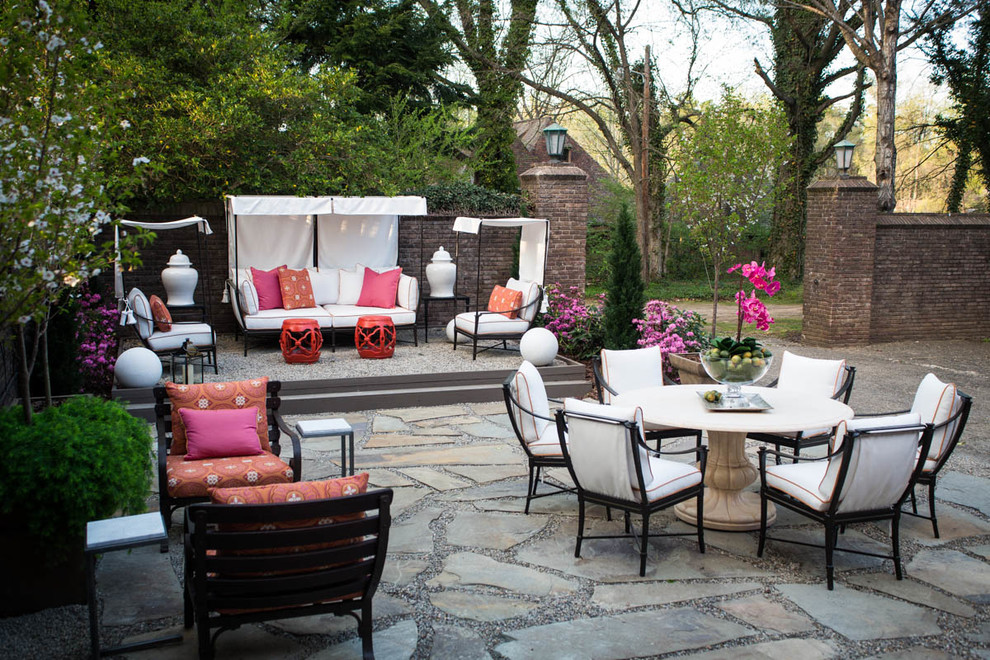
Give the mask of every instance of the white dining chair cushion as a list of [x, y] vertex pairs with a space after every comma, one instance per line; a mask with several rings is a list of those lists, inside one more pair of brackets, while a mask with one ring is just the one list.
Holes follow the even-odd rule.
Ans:
[[785, 351], [782, 358], [777, 388], [782, 390], [803, 392], [808, 394], [828, 397], [832, 397], [840, 388], [846, 364], [845, 360], [832, 360], [809, 358]]
[[533, 442], [527, 444], [527, 446], [534, 455], [543, 457], [554, 456], [562, 456], [563, 454], [558, 433], [554, 423], [550, 423], [543, 431], [539, 439]]
[[532, 322], [538, 311], [535, 305], [528, 306], [536, 300], [539, 292], [539, 285], [535, 282], [518, 280], [514, 278], [510, 278], [507, 283], [506, 288], [523, 292], [521, 305], [525, 307], [519, 314], [518, 318], [528, 324]]
[[511, 382], [511, 394], [519, 402], [519, 406], [512, 406], [516, 425], [527, 445], [542, 442], [549, 444], [555, 442], [559, 454], [559, 444], [554, 423], [545, 419], [540, 419], [527, 411], [544, 418], [550, 418], [550, 407], [543, 379], [536, 367], [528, 361], [523, 361]]
[[339, 269], [335, 268], [322, 268], [320, 269], [309, 267], [306, 270], [308, 271], [315, 304], [319, 306], [338, 303], [340, 288]]
[[[920, 416], [916, 413], [903, 413], [873, 417], [866, 417], [844, 421], [837, 426], [835, 437], [830, 440], [828, 453], [832, 454], [841, 446], [842, 442], [847, 433], [852, 431], [874, 429], [899, 426], [915, 426], [920, 424]], [[820, 485], [821, 492], [827, 497], [831, 497], [842, 460], [839, 456], [828, 460], [829, 466]], [[920, 430], [915, 435], [915, 443], [920, 437]]]
[[246, 279], [241, 281], [238, 293], [238, 300], [242, 312], [247, 315], [257, 314], [259, 310], [259, 300], [256, 288], [252, 280]]
[[[922, 423], [930, 423], [937, 427], [942, 424], [958, 411], [963, 399], [957, 395], [955, 384], [945, 383], [929, 372], [924, 378], [918, 388], [910, 411], [919, 414], [921, 419]], [[927, 458], [937, 460], [947, 446], [954, 430], [955, 424], [950, 424], [940, 428], [936, 428]]]
[[766, 468], [766, 480], [767, 486], [784, 493], [794, 498], [817, 511], [825, 511], [830, 503], [830, 494], [826, 494], [818, 487], [822, 482], [828, 466], [825, 461], [808, 461], [789, 464], [777, 465], [771, 465]]
[[[480, 336], [488, 334], [518, 333], [522, 335], [529, 327], [529, 322], [520, 318], [510, 319], [499, 313], [483, 313], [478, 318], [478, 327], [477, 334]], [[462, 312], [455, 317], [456, 327], [473, 335], [475, 331], [475, 312]]]
[[170, 330], [166, 332], [157, 331], [145, 340], [153, 351], [176, 350], [181, 348], [186, 339], [190, 339], [194, 345], [201, 348], [214, 346], [214, 337], [211, 326], [206, 323], [173, 323]]
[[[637, 500], [638, 480], [636, 469], [636, 460], [641, 464], [644, 483], [649, 484], [654, 479], [647, 449], [640, 445], [634, 455], [627, 429], [622, 425], [599, 421], [571, 415], [568, 419], [568, 448], [576, 473], [580, 464], [585, 480], [581, 483], [586, 489], [628, 500]], [[634, 422], [638, 427], [639, 436], [643, 437], [643, 413], [641, 408], [630, 408], [602, 405], [598, 403], [569, 398], [564, 403], [565, 412], [604, 418], [612, 420]], [[575, 440], [575, 424], [581, 438]]]
[[[623, 350], [602, 349], [600, 353], [602, 375], [606, 383], [617, 392], [621, 394], [632, 390], [663, 385], [663, 366], [660, 346], [653, 346], [639, 349]], [[612, 397], [608, 391], [603, 389], [603, 398], [606, 403], [611, 403]]]
[[135, 315], [137, 332], [142, 339], [146, 339], [151, 336], [154, 331], [153, 317], [149, 300], [141, 290], [137, 288], [133, 288], [128, 295], [128, 301], [131, 308]]
[[[648, 460], [653, 479], [646, 484], [646, 499], [651, 502], [667, 497], [687, 488], [697, 485], [702, 481], [701, 471], [692, 465], [664, 459], [656, 456], [650, 456]], [[638, 488], [634, 484], [633, 489], [638, 492]]]
[[895, 432], [864, 435], [855, 439], [845, 481], [839, 494], [838, 511], [844, 513], [882, 509], [893, 506], [905, 492], [916, 464], [917, 448], [917, 433], [910, 431]]

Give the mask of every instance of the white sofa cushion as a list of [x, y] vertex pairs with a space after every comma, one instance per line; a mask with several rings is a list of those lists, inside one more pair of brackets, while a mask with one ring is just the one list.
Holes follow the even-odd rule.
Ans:
[[419, 288], [417, 279], [408, 275], [402, 274], [399, 279], [397, 294], [397, 306], [410, 310], [416, 310], [419, 305]]
[[[484, 313], [480, 315], [478, 326], [478, 335], [510, 333], [523, 333], [529, 328], [530, 322], [520, 318], [510, 319], [499, 313]], [[457, 328], [474, 335], [475, 329], [475, 312], [464, 312], [455, 316], [455, 324]]]
[[328, 268], [318, 269], [310, 267], [306, 269], [309, 273], [315, 304], [320, 306], [330, 304], [338, 303], [340, 290], [339, 269], [333, 268]]
[[339, 269], [339, 295], [336, 302], [340, 305], [355, 305], [359, 299], [363, 285], [364, 275], [364, 266], [358, 265], [351, 269]]
[[240, 283], [238, 298], [241, 310], [244, 314], [249, 315], [257, 314], [259, 311], [259, 300], [257, 292], [252, 280], [246, 279]]
[[[933, 374], [929, 373], [924, 378], [919, 386], [910, 411], [918, 414], [922, 423], [930, 423], [937, 427], [942, 424], [958, 411], [962, 403], [961, 397], [957, 397], [956, 386], [951, 383], [944, 383]], [[948, 443], [956, 424], [950, 424], [936, 430], [931, 443], [928, 458], [937, 460]]]
[[174, 323], [168, 332], [157, 331], [147, 338], [148, 345], [155, 351], [174, 350], [181, 348], [186, 339], [190, 339], [198, 348], [214, 347], [214, 339], [212, 330], [210, 325], [206, 323]]
[[257, 314], [245, 316], [245, 327], [249, 330], [281, 330], [282, 321], [288, 319], [304, 318], [317, 321], [321, 328], [333, 328], [333, 317], [323, 308], [317, 307], [288, 310], [281, 308], [265, 310], [260, 310]]
[[514, 278], [510, 278], [507, 283], [507, 288], [523, 292], [523, 297], [522, 304], [524, 308], [519, 314], [519, 319], [526, 321], [528, 323], [532, 322], [539, 310], [535, 305], [527, 307], [530, 303], [534, 302], [539, 293], [539, 286], [536, 282], [518, 280]]
[[363, 316], [376, 315], [389, 316], [396, 326], [414, 324], [416, 320], [416, 311], [405, 309], [400, 307], [388, 308], [369, 307], [352, 305], [337, 304], [324, 307], [323, 310], [333, 318], [333, 328], [349, 328], [356, 327], [358, 319]]

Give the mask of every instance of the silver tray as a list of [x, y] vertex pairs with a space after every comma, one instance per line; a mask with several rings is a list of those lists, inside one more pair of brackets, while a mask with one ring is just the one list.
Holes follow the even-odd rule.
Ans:
[[718, 402], [711, 402], [704, 399], [704, 392], [698, 392], [704, 406], [708, 410], [718, 412], [760, 412], [772, 409], [772, 406], [765, 401], [759, 394], [742, 394], [741, 398], [737, 399], [727, 399], [724, 394]]

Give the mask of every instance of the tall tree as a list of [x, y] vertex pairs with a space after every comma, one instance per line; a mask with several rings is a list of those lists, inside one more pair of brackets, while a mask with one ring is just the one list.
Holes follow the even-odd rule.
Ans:
[[944, 27], [935, 30], [930, 34], [924, 49], [934, 69], [932, 80], [936, 85], [947, 84], [953, 103], [954, 116], [939, 116], [936, 124], [945, 137], [955, 143], [957, 151], [953, 177], [947, 201], [948, 212], [957, 212], [961, 210], [963, 194], [971, 167], [976, 165], [983, 181], [985, 192], [990, 202], [990, 8], [985, 3], [980, 5], [969, 28], [967, 49], [956, 48], [952, 45], [950, 28]]
[[628, 206], [622, 205], [613, 231], [611, 251], [608, 258], [609, 274], [604, 309], [605, 348], [616, 350], [635, 349], [638, 331], [632, 320], [643, 316], [644, 294], [644, 284], [640, 274], [640, 265], [641, 255], [636, 241], [634, 224]]
[[[447, 32], [474, 76], [476, 83], [477, 134], [475, 146], [476, 183], [501, 192], [517, 192], [519, 185], [512, 145], [516, 137], [513, 120], [522, 88], [518, 75], [526, 66], [538, 0], [509, 0], [507, 17], [501, 16], [499, 10], [504, 4], [489, 0], [454, 0], [451, 17], [436, 0], [418, 0], [431, 18], [442, 21]], [[499, 34], [505, 35], [499, 44]], [[508, 22], [505, 28], [500, 24], [504, 21]]]
[[868, 0], [778, 0], [783, 6], [801, 8], [826, 19], [840, 30], [847, 45], [858, 61], [873, 72], [876, 80], [877, 104], [877, 127], [875, 157], [875, 176], [878, 189], [878, 208], [882, 211], [892, 211], [896, 204], [894, 182], [896, 169], [895, 126], [897, 64], [897, 53], [933, 30], [950, 25], [972, 12], [980, 0], [906, 0]]
[[[834, 145], [846, 137], [862, 113], [864, 91], [867, 86], [862, 65], [835, 67], [835, 61], [846, 45], [839, 27], [826, 18], [794, 7], [774, 4], [766, 0], [713, 0], [719, 12], [762, 23], [767, 27], [773, 44], [773, 64], [769, 72], [758, 59], [754, 59], [755, 70], [784, 110], [792, 139], [789, 157], [782, 165], [782, 183], [775, 200], [770, 236], [770, 256], [779, 273], [795, 278], [802, 274], [808, 185], [818, 168], [830, 159]], [[850, 97], [852, 101], [841, 124], [818, 149], [819, 124], [830, 107]], [[852, 89], [846, 93], [829, 95], [828, 90], [838, 81], [854, 73], [856, 77]], [[858, 19], [846, 9], [846, 20], [854, 26]]]
[[436, 19], [424, 15], [414, 0], [283, 0], [270, 6], [268, 21], [289, 42], [302, 47], [296, 58], [303, 70], [308, 71], [318, 66], [326, 66], [354, 72], [359, 90], [356, 106], [361, 113], [386, 111], [393, 96], [400, 96], [406, 100], [410, 109], [428, 108], [435, 103], [450, 103], [464, 100], [469, 89], [445, 78], [441, 72], [455, 60], [449, 40]]

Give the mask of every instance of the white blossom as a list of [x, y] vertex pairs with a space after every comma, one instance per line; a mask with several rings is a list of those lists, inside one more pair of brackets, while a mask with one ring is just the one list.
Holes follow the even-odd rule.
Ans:
[[136, 167], [140, 164], [146, 164], [151, 162], [147, 157], [141, 156], [142, 157], [137, 157], [133, 159], [132, 166]]

